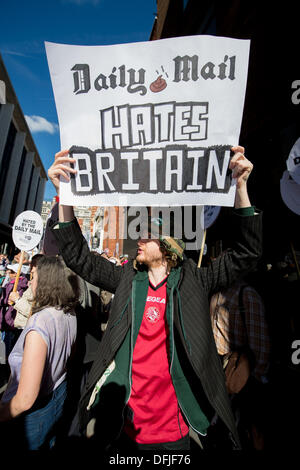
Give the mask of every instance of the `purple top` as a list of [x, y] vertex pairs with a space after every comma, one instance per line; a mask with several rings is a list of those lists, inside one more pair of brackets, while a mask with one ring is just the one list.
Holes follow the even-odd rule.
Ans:
[[[0, 329], [14, 329], [14, 320], [16, 315], [16, 311], [12, 305], [8, 305], [9, 294], [13, 291], [15, 280], [11, 280], [8, 284], [7, 283], [3, 289], [0, 299]], [[17, 292], [22, 296], [24, 291], [28, 288], [28, 281], [26, 277], [20, 276], [17, 289]]]
[[47, 345], [47, 356], [40, 389], [39, 397], [48, 395], [63, 382], [66, 376], [66, 364], [71, 352], [71, 348], [75, 341], [77, 332], [77, 320], [75, 314], [70, 313], [66, 313], [53, 307], [48, 307], [36, 313], [30, 317], [15, 346], [9, 356], [8, 360], [11, 370], [11, 374], [7, 388], [2, 397], [3, 402], [9, 401], [16, 393], [19, 383], [25, 340], [27, 333], [34, 330], [39, 333]]

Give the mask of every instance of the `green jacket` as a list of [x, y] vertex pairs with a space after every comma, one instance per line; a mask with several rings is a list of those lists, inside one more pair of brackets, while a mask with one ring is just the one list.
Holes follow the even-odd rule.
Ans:
[[[101, 389], [111, 384], [115, 384], [126, 388], [126, 393], [124, 403], [124, 408], [130, 397], [132, 381], [131, 374], [132, 360], [134, 347], [142, 321], [144, 312], [149, 283], [148, 273], [144, 271], [137, 273], [133, 281], [132, 286], [131, 298], [133, 307], [134, 315], [131, 327], [127, 334], [123, 343], [115, 356], [113, 369], [110, 374], [111, 367], [107, 369], [104, 374], [106, 380], [102, 386], [103, 377], [101, 377], [96, 386], [93, 397], [94, 402], [89, 404], [91, 408], [101, 401]], [[181, 268], [172, 269], [167, 281], [167, 291], [168, 301], [166, 307], [166, 317], [170, 333], [169, 344], [169, 353], [170, 373], [180, 408], [189, 424], [196, 432], [205, 435], [209, 422], [200, 407], [194, 395], [184, 374], [179, 361], [174, 339], [174, 324], [173, 317], [174, 313], [173, 298], [174, 290], [176, 290], [179, 283]], [[181, 301], [179, 291], [177, 291], [178, 307], [181, 313]], [[117, 322], [121, 320], [122, 312], [120, 317]], [[182, 324], [182, 318], [180, 314]]]

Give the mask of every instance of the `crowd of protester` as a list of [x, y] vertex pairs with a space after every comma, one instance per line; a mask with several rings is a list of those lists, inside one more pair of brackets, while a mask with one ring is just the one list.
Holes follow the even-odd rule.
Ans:
[[[244, 439], [244, 445], [248, 448], [264, 449], [268, 417], [266, 412], [268, 405], [263, 388], [267, 388], [272, 359], [271, 350], [268, 312], [263, 299], [252, 286], [243, 281], [227, 290], [214, 295], [211, 300], [211, 315], [212, 327], [218, 351], [222, 359], [231, 352], [248, 343], [256, 359], [248, 384], [241, 393], [231, 397], [232, 405], [236, 412], [238, 428]], [[78, 302], [75, 309], [78, 323], [76, 341], [76, 350], [69, 365], [68, 374], [69, 384], [64, 392], [64, 397], [68, 393], [70, 398], [64, 412], [64, 425], [60, 423], [65, 444], [68, 440], [86, 438], [79, 429], [77, 411], [78, 402], [107, 323], [113, 293], [95, 287], [79, 278]], [[11, 259], [1, 253], [0, 258], [0, 275], [1, 337], [6, 347], [6, 360], [12, 351], [31, 316], [34, 294], [30, 280], [32, 276], [32, 269], [36, 268], [43, 255], [39, 254], [26, 259], [21, 271], [16, 291], [12, 292], [19, 265], [19, 255]], [[268, 264], [266, 268], [266, 277], [277, 275], [278, 281], [295, 282], [297, 277], [295, 264], [288, 257], [274, 268]], [[210, 449], [220, 445], [218, 433], [218, 420], [212, 420], [207, 439], [203, 443], [204, 448]], [[237, 292], [241, 285], [248, 287], [245, 292], [246, 312], [246, 329], [242, 323]], [[6, 384], [11, 371], [8, 361], [6, 365], [1, 365], [1, 381], [2, 400], [5, 400], [5, 388], [11, 389]], [[101, 255], [117, 265], [123, 265], [128, 261], [128, 257], [109, 256], [104, 250]], [[11, 422], [3, 422], [0, 426], [0, 432], [7, 437], [12, 430]], [[56, 438], [52, 433], [49, 442], [43, 441], [42, 446], [53, 446]], [[18, 425], [18, 431], [26, 435], [25, 427]], [[35, 443], [30, 442], [31, 437], [27, 448], [35, 448]], [[29, 435], [34, 436], [33, 429], [29, 427]], [[67, 360], [63, 367], [67, 370]], [[223, 312], [231, 314], [226, 317]], [[61, 401], [65, 404], [65, 397]]]
[[[20, 270], [20, 253], [10, 259], [4, 254], [0, 254], [0, 322], [1, 340], [5, 343], [7, 364], [0, 365], [1, 381], [0, 428], [1, 442], [9, 446], [20, 435], [25, 448], [30, 450], [55, 448], [59, 445], [64, 445], [87, 441], [87, 436], [93, 435], [93, 431], [79, 429], [78, 403], [107, 324], [113, 293], [97, 288], [82, 279], [67, 268], [60, 257], [49, 257], [39, 254], [32, 257], [26, 256]], [[261, 450], [265, 448], [268, 437], [268, 404], [264, 388], [269, 383], [272, 358], [268, 311], [268, 304], [247, 280], [243, 280], [226, 291], [220, 291], [211, 298], [211, 324], [218, 352], [226, 370], [226, 360], [233, 351], [249, 349], [254, 359], [246, 385], [239, 393], [229, 394], [236, 419], [236, 423], [246, 448]], [[222, 447], [222, 436], [218, 430], [220, 424], [216, 415], [212, 420], [206, 438], [200, 441], [200, 447], [208, 450]], [[297, 280], [296, 269], [293, 260], [285, 261], [277, 266], [280, 279]], [[109, 256], [107, 250], [96, 254], [119, 266], [124, 266], [128, 261], [128, 256]], [[242, 317], [239, 292], [243, 288], [244, 320]], [[265, 276], [271, 276], [275, 270], [268, 264]], [[17, 289], [13, 289], [18, 271], [20, 271]], [[54, 317], [57, 323], [53, 326]], [[44, 432], [40, 432], [42, 424]], [[32, 360], [36, 361], [34, 368]], [[38, 416], [40, 408], [42, 413]]]
[[[100, 341], [105, 330], [113, 297], [112, 293], [95, 287], [69, 271], [63, 282], [64, 287], [72, 276], [77, 279], [78, 286], [72, 285], [72, 314], [77, 317], [77, 329], [73, 324], [73, 332], [68, 345], [60, 371], [64, 379], [56, 388], [56, 393], [47, 404], [48, 410], [44, 423], [45, 433], [36, 432], [35, 424], [32, 424], [31, 415], [26, 409], [21, 412], [26, 418], [22, 420], [17, 413], [18, 419], [6, 421], [10, 412], [4, 406], [15, 395], [17, 388], [16, 379], [10, 379], [2, 398], [2, 407], [0, 411], [0, 431], [6, 435], [5, 442], [9, 442], [12, 434], [22, 434], [27, 438], [23, 441], [29, 450], [55, 447], [56, 433], [49, 430], [59, 429], [58, 436], [65, 443], [86, 438], [79, 426], [77, 405], [97, 352]], [[20, 360], [28, 351], [22, 351], [24, 344], [24, 335], [31, 331], [40, 331], [38, 326], [32, 327], [34, 312], [41, 312], [35, 306], [38, 298], [33, 283], [32, 276], [37, 273], [38, 282], [44, 282], [44, 286], [39, 286], [42, 299], [40, 307], [43, 311], [51, 306], [51, 301], [43, 291], [45, 284], [52, 290], [61, 287], [62, 277], [55, 271], [55, 278], [51, 280], [47, 262], [53, 263], [56, 258], [59, 270], [65, 272], [67, 269], [60, 257], [46, 257], [39, 253], [30, 259], [26, 258], [20, 272], [17, 289], [12, 293], [19, 266], [19, 254], [10, 262], [5, 255], [1, 255], [2, 274], [0, 303], [1, 307], [1, 334], [6, 346], [7, 365], [6, 363], [6, 380], [10, 373], [20, 377]], [[225, 330], [217, 326], [215, 313], [217, 300], [220, 304], [220, 293], [211, 298], [212, 325], [218, 350], [221, 357], [236, 347], [233, 340], [234, 331], [228, 332], [229, 327], [234, 328], [234, 321], [227, 322]], [[267, 376], [269, 343], [256, 342], [251, 332], [252, 343], [251, 347], [258, 359], [253, 375]], [[102, 251], [99, 255], [120, 266], [124, 265], [128, 260], [127, 256], [109, 256], [107, 251]], [[206, 443], [206, 448], [214, 447], [218, 442], [217, 427], [214, 421]], [[43, 331], [46, 330], [48, 348], [57, 341], [58, 329], [51, 329], [43, 324]], [[263, 312], [254, 327], [257, 336], [262, 329], [267, 338], [264, 313]], [[34, 400], [30, 404], [35, 413], [39, 406], [39, 391], [34, 391]], [[44, 370], [40, 389], [47, 388], [47, 376], [44, 371], [51, 365], [43, 363]], [[53, 406], [57, 406], [59, 402], [59, 411], [55, 419], [48, 418], [53, 414]], [[65, 305], [61, 305], [62, 310], [69, 312], [69, 298]], [[53, 350], [49, 361], [58, 361], [54, 350]], [[15, 355], [19, 355], [18, 372], [14, 361]], [[248, 338], [244, 331], [239, 337], [241, 343], [241, 337]], [[235, 304], [235, 315], [239, 316], [238, 308]], [[40, 269], [48, 272], [38, 276]], [[247, 315], [253, 315], [251, 308], [247, 310]], [[53, 308], [57, 307], [55, 299], [52, 299]], [[34, 372], [31, 367], [29, 374], [34, 378]], [[61, 338], [60, 348], [65, 347]], [[223, 292], [222, 303], [224, 308], [225, 303]], [[264, 343], [264, 351], [258, 349]], [[219, 323], [227, 321], [220, 318]], [[70, 336], [66, 329], [64, 335]], [[220, 347], [220, 335], [223, 343]], [[72, 352], [72, 361], [69, 360]], [[42, 425], [39, 419], [38, 426]]]
[[[269, 419], [268, 414], [268, 398], [265, 393], [272, 374], [272, 360], [274, 353], [276, 358], [276, 334], [271, 344], [272, 328], [267, 291], [261, 297], [250, 283], [243, 281], [224, 292], [220, 292], [211, 297], [211, 315], [212, 327], [218, 351], [222, 360], [231, 352], [247, 344], [256, 358], [248, 383], [242, 392], [231, 396], [232, 405], [235, 410], [238, 428], [243, 438], [243, 444], [248, 448], [264, 449], [266, 445], [265, 440], [268, 436]], [[60, 398], [62, 406], [65, 402], [64, 420], [60, 424], [62, 442], [67, 443], [86, 438], [79, 429], [77, 411], [78, 402], [106, 326], [113, 294], [109, 292], [95, 287], [79, 278], [78, 302], [75, 308], [77, 319], [77, 335], [72, 340], [76, 347], [68, 367], [68, 383]], [[35, 255], [30, 259], [26, 257], [20, 273], [17, 290], [12, 292], [19, 265], [20, 253], [11, 259], [4, 254], [0, 254], [0, 302], [1, 338], [5, 344], [7, 361], [23, 330], [27, 328], [32, 312], [34, 294], [31, 281], [32, 272], [37, 266], [42, 254]], [[20, 417], [17, 426], [13, 428], [10, 421], [0, 423], [1, 439], [6, 441], [12, 433], [22, 433], [28, 437], [27, 445], [29, 449], [55, 446], [55, 434], [51, 434], [48, 440], [42, 436], [35, 443], [36, 435], [29, 424], [20, 426]], [[269, 278], [292, 285], [297, 280], [297, 273], [295, 264], [289, 255], [275, 266], [267, 265], [263, 282], [266, 290]], [[1, 377], [0, 388], [3, 402], [7, 396], [11, 397], [13, 386], [7, 384], [11, 372], [9, 363], [0, 365]], [[214, 419], [211, 424], [206, 441], [202, 441], [203, 447], [207, 449], [215, 448], [221, 445], [218, 430], [218, 420]], [[247, 307], [245, 311], [246, 319], [246, 328], [241, 319], [238, 292], [241, 286], [247, 287], [244, 296]], [[107, 251], [102, 251], [101, 255], [115, 264], [124, 265], [128, 260], [128, 256], [109, 256]], [[67, 407], [64, 399], [68, 393], [69, 398]], [[67, 370], [67, 359], [63, 366], [63, 372]], [[33, 409], [38, 408], [37, 399]], [[48, 425], [54, 427], [52, 420]], [[71, 354], [71, 346], [67, 354]]]

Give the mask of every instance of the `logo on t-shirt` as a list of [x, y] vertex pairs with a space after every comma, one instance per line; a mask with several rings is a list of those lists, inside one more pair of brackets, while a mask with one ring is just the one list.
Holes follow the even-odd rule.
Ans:
[[166, 299], [163, 297], [151, 296], [147, 296], [147, 297], [146, 301], [149, 302], [153, 302], [165, 304], [166, 303]]
[[160, 316], [160, 312], [159, 311], [156, 307], [152, 306], [151, 306], [147, 309], [146, 313], [146, 316], [147, 320], [151, 323], [155, 323], [159, 320]]

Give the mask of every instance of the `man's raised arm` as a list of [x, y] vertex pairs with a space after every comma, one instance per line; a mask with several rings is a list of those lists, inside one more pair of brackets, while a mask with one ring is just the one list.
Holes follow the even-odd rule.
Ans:
[[246, 158], [244, 154], [245, 150], [242, 146], [237, 146], [230, 149], [235, 153], [230, 162], [229, 167], [232, 171], [232, 177], [236, 179], [236, 186], [235, 209], [238, 209], [250, 207], [251, 205], [248, 195], [247, 186], [247, 181], [250, 174], [253, 168], [253, 164]]
[[[60, 176], [62, 176], [68, 181], [70, 181], [70, 173], [76, 174], [77, 170], [74, 169], [69, 166], [70, 163], [75, 163], [75, 159], [68, 157], [69, 150], [62, 150], [55, 155], [55, 161], [51, 166], [48, 171], [48, 175], [53, 184], [56, 189], [58, 195], [59, 195], [60, 181]], [[59, 204], [59, 222], [68, 222], [74, 219], [74, 211], [72, 206], [67, 206]]]

